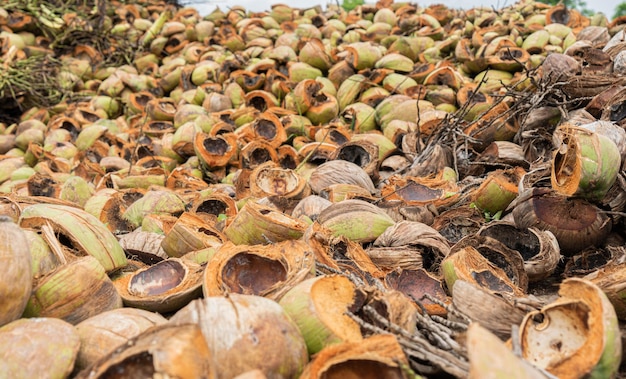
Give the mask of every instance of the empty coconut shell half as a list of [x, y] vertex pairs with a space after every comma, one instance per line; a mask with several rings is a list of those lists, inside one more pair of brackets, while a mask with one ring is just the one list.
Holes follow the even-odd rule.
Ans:
[[203, 276], [203, 291], [205, 296], [225, 295], [229, 293], [236, 293], [263, 296], [277, 301], [296, 284], [315, 275], [315, 263], [313, 250], [302, 240], [289, 240], [268, 245], [235, 245], [229, 242], [223, 245], [208, 263]]
[[164, 313], [176, 311], [201, 294], [202, 276], [203, 268], [195, 263], [177, 258], [170, 258], [130, 273], [124, 273], [113, 279], [113, 283], [123, 300], [125, 305], [150, 311]]
[[520, 326], [519, 335], [523, 357], [539, 368], [543, 368], [553, 375], [565, 379], [585, 376], [603, 378], [614, 377], [620, 365], [622, 352], [621, 339], [617, 318], [613, 307], [604, 293], [594, 284], [584, 279], [570, 278], [562, 282], [557, 300], [538, 311], [528, 313]]
[[217, 377], [215, 368], [212, 364], [212, 355], [198, 325], [194, 324], [178, 325], [165, 324], [153, 327], [138, 335], [109, 354], [87, 369], [82, 371], [76, 377], [77, 379], [116, 378], [154, 378], [158, 377], [188, 379], [204, 378], [211, 379]]

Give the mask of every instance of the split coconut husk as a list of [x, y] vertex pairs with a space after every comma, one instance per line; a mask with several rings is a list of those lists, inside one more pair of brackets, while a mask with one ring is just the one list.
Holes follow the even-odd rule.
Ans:
[[201, 291], [203, 267], [193, 262], [176, 258], [169, 258], [147, 267], [128, 273], [123, 273], [112, 280], [125, 305], [150, 311], [163, 313], [176, 311], [200, 295]]
[[315, 274], [315, 263], [313, 250], [302, 240], [288, 240], [269, 245], [237, 245], [227, 242], [219, 249], [208, 263], [203, 273], [203, 291], [205, 296], [215, 296], [235, 293], [262, 296], [277, 301], [294, 286]]
[[126, 258], [123, 250], [115, 237], [102, 222], [90, 214], [80, 209], [67, 206], [48, 204], [34, 204], [23, 209], [20, 218], [20, 226], [26, 228], [40, 229], [43, 225], [50, 225], [56, 235], [61, 236], [65, 245], [77, 256], [89, 255], [94, 257], [107, 272], [111, 272], [126, 265]]
[[533, 364], [560, 378], [579, 378], [583, 376], [609, 378], [615, 375], [621, 362], [622, 348], [618, 322], [614, 309], [607, 297], [597, 286], [586, 280], [575, 278], [569, 278], [562, 282], [559, 292], [559, 299], [547, 305], [540, 310], [527, 314], [520, 327], [519, 336], [523, 357]]
[[514, 223], [503, 221], [493, 221], [482, 227], [476, 234], [486, 236], [498, 240], [512, 250], [519, 252], [524, 262], [524, 268], [528, 276], [529, 282], [537, 282], [550, 276], [555, 270], [561, 258], [559, 246], [555, 236], [549, 231], [542, 231], [533, 227], [522, 229], [516, 227]]

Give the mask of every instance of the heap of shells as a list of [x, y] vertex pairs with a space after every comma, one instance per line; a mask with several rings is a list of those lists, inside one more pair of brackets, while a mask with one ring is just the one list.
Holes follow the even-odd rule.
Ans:
[[573, 9], [524, 0], [502, 9], [482, 8], [462, 10], [382, 0], [347, 11], [337, 5], [299, 9], [281, 3], [256, 14], [238, 6], [201, 15], [194, 9], [164, 1], [115, 1], [11, 4], [0, 8], [0, 298], [0, 372], [9, 377], [160, 377], [199, 378], [488, 377], [569, 378], [617, 376], [623, 352], [619, 321], [626, 321], [626, 251], [624, 209], [626, 202], [626, 41], [623, 19], [608, 20], [602, 13], [587, 17]]

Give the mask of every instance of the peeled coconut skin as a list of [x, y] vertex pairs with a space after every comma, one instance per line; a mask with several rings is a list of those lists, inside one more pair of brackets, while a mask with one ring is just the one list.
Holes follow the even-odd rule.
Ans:
[[25, 308], [31, 293], [32, 288], [31, 267], [31, 259], [29, 245], [24, 232], [8, 216], [0, 216], [0, 265], [3, 269], [3, 273], [0, 277], [0, 326], [4, 325], [19, 318], [22, 314]]

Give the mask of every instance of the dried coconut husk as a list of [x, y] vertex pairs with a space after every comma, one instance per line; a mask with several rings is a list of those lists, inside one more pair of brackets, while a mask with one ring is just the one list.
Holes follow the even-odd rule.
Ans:
[[241, 149], [239, 153], [239, 168], [252, 170], [261, 165], [267, 162], [277, 162], [278, 158], [276, 148], [266, 141], [261, 139], [253, 140], [245, 144]]
[[493, 168], [498, 169], [510, 166], [516, 167], [520, 167], [525, 170], [529, 170], [530, 164], [525, 158], [523, 150], [521, 146], [512, 142], [506, 141], [494, 141], [479, 154], [474, 161], [475, 165], [471, 165], [467, 174], [477, 176], [484, 174], [485, 171]]
[[259, 198], [270, 196], [275, 196], [283, 198], [286, 200], [298, 200], [310, 195], [310, 187], [305, 179], [293, 170], [281, 168], [277, 163], [271, 162], [267, 162], [256, 167], [250, 174], [250, 191], [252, 196]]
[[516, 226], [520, 228], [535, 227], [541, 230], [548, 230], [554, 234], [558, 242], [563, 255], [570, 256], [590, 246], [600, 246], [611, 231], [612, 225], [611, 219], [594, 205], [583, 199], [566, 197], [555, 193], [551, 189], [539, 188], [532, 188], [521, 193], [512, 212]]
[[260, 369], [268, 377], [298, 377], [308, 361], [306, 345], [296, 325], [276, 302], [259, 296], [232, 294], [227, 297], [212, 297], [196, 300], [176, 313], [169, 321], [174, 324], [181, 325], [192, 323], [199, 325], [212, 357], [210, 364], [219, 373], [219, 377], [230, 378], [253, 369]]
[[[443, 260], [441, 267], [441, 272], [445, 279], [446, 283], [448, 289], [452, 288], [456, 280], [461, 279], [475, 285], [479, 285], [496, 292], [501, 292], [508, 295], [515, 296], [524, 296], [524, 291], [517, 284], [513, 283], [505, 271], [486, 258], [475, 248], [471, 246], [464, 246], [466, 247], [456, 249]], [[507, 264], [504, 257], [499, 263], [506, 265], [508, 270], [512, 270], [510, 264]], [[522, 273], [522, 278], [526, 273]], [[497, 254], [496, 257], [501, 258]]]
[[536, 282], [546, 278], [554, 272], [560, 260], [560, 249], [555, 236], [550, 231], [541, 231], [532, 227], [521, 229], [517, 228], [514, 223], [502, 221], [493, 221], [483, 226], [476, 234], [486, 236], [497, 240], [501, 242], [511, 249], [519, 252], [524, 262], [524, 268], [528, 276], [529, 282]]
[[335, 237], [330, 230], [315, 222], [307, 230], [303, 238], [310, 247], [314, 249], [316, 262], [326, 266], [332, 269], [350, 273], [360, 278], [367, 283], [371, 282], [372, 278], [383, 278], [385, 274], [374, 264], [365, 251], [361, 244], [350, 240], [345, 237]]
[[203, 291], [205, 296], [227, 295], [229, 293], [236, 293], [263, 296], [277, 301], [288, 291], [298, 283], [314, 275], [315, 271], [313, 250], [302, 240], [291, 240], [268, 245], [234, 245], [228, 242], [220, 247], [207, 265], [203, 275]]
[[194, 151], [207, 170], [211, 171], [225, 166], [230, 162], [238, 160], [237, 135], [230, 133], [220, 134], [212, 137], [204, 133], [199, 133], [195, 135], [194, 144]]
[[195, 199], [191, 201], [191, 205], [188, 211], [194, 213], [203, 218], [216, 218], [224, 214], [229, 220], [236, 215], [238, 211], [235, 200], [229, 193], [222, 191], [213, 189], [199, 193]]
[[164, 313], [176, 311], [201, 294], [202, 277], [203, 267], [195, 263], [177, 258], [169, 258], [147, 267], [128, 273], [124, 273], [113, 279], [113, 283], [121, 296], [125, 305], [150, 311]]
[[394, 335], [376, 335], [359, 342], [348, 342], [330, 346], [320, 352], [306, 368], [301, 377], [309, 379], [357, 377], [364, 378], [374, 377], [397, 378], [410, 378], [409, 372], [404, 368], [408, 367], [408, 361], [402, 350], [401, 346]]
[[163, 234], [145, 231], [144, 231], [139, 228], [131, 232], [123, 235], [119, 237], [119, 242], [126, 253], [132, 259], [137, 259], [151, 263], [157, 262], [168, 257], [168, 256], [161, 246], [161, 242], [165, 236]]
[[292, 211], [291, 216], [299, 219], [305, 217], [313, 221], [315, 221], [321, 212], [322, 210], [326, 208], [332, 204], [332, 202], [320, 196], [314, 195], [309, 195], [299, 201]]
[[121, 372], [130, 377], [157, 377], [196, 378], [200, 377], [217, 378], [217, 370], [212, 364], [213, 353], [207, 346], [199, 326], [194, 324], [180, 325], [165, 324], [156, 326], [140, 334], [107, 355], [92, 366], [80, 372], [77, 378], [105, 378], [115, 373]]
[[445, 177], [447, 171], [444, 169], [434, 177], [416, 177], [406, 176], [402, 177], [397, 175], [390, 177], [385, 185], [381, 188], [381, 195], [387, 200], [402, 200], [406, 205], [415, 206], [423, 206], [432, 204], [438, 208], [448, 207], [457, 202], [459, 197], [457, 183]]
[[515, 289], [519, 289], [524, 292], [528, 289], [528, 276], [524, 268], [522, 255], [517, 251], [509, 248], [507, 245], [496, 239], [476, 233], [478, 234], [467, 236], [452, 246], [450, 256], [461, 249], [468, 247], [472, 247], [487, 259], [491, 265], [500, 269], [506, 274], [509, 281], [515, 285]]
[[[424, 267], [427, 271], [436, 272], [439, 268], [439, 264], [443, 258], [449, 254], [450, 250], [449, 244], [439, 232], [425, 224], [417, 222], [405, 221], [400, 221], [386, 229], [373, 243], [373, 247], [392, 247], [408, 249], [411, 255], [419, 258], [419, 266], [414, 268], [419, 268]], [[366, 251], [373, 258], [371, 254], [375, 250], [371, 248]], [[400, 261], [395, 267], [405, 268]], [[404, 255], [408, 258], [409, 254]], [[422, 262], [426, 263], [423, 267]], [[372, 260], [378, 264], [375, 259]]]
[[223, 233], [227, 236], [229, 240], [235, 244], [244, 244], [249, 245], [273, 243], [293, 239], [297, 239], [301, 237], [306, 229], [308, 224], [303, 221], [296, 219], [271, 208], [262, 205], [255, 201], [247, 201], [229, 225], [224, 229]]
[[[0, 338], [3, 342], [0, 346], [0, 370], [4, 376], [14, 378], [67, 377], [71, 374], [80, 344], [80, 340], [75, 328], [70, 324], [57, 318], [22, 318], [0, 327]], [[37, 358], [32, 358], [35, 353]]]
[[527, 314], [520, 326], [519, 335], [523, 357], [536, 366], [542, 368], [560, 378], [578, 378], [582, 375], [605, 377], [613, 377], [619, 368], [622, 352], [618, 321], [613, 307], [604, 293], [595, 285], [587, 280], [572, 278], [565, 280], [560, 287], [558, 299], [540, 310]]
[[578, 277], [588, 275], [601, 269], [607, 265], [612, 264], [613, 255], [610, 250], [604, 247], [598, 248], [594, 247], [590, 247], [571, 257], [566, 261], [563, 276], [566, 277]]
[[452, 303], [454, 308], [473, 321], [482, 325], [501, 339], [505, 340], [511, 337], [512, 327], [520, 324], [527, 312], [519, 307], [515, 306], [514, 302], [502, 296], [499, 293], [491, 291], [482, 286], [470, 283], [464, 280], [456, 280], [451, 290], [452, 296]]
[[626, 318], [626, 306], [624, 292], [626, 288], [626, 263], [618, 263], [616, 264], [610, 264], [595, 270], [583, 278], [590, 281], [601, 289], [606, 295], [612, 304], [619, 319], [624, 321]]
[[176, 221], [169, 231], [165, 234], [165, 238], [161, 241], [161, 246], [168, 256], [173, 257], [180, 257], [192, 251], [200, 250], [206, 248], [219, 248], [226, 240], [226, 236], [221, 233], [212, 223], [207, 222], [198, 216], [188, 212], [184, 212]]
[[486, 222], [484, 216], [479, 210], [474, 207], [466, 206], [448, 209], [437, 216], [436, 216], [433, 222], [432, 227], [448, 240], [451, 245], [455, 244], [465, 236], [473, 234], [479, 230], [482, 225]]
[[362, 140], [360, 141], [350, 141], [338, 147], [335, 151], [331, 159], [336, 160], [343, 160], [351, 162], [362, 168], [372, 179], [373, 182], [377, 182], [379, 178], [378, 172], [379, 160], [379, 147], [370, 141]]
[[337, 183], [339, 184], [333, 184], [329, 186], [320, 191], [319, 195], [325, 199], [327, 199], [333, 203], [337, 203], [349, 199], [374, 199], [371, 195], [369, 191], [357, 185], [351, 184]]
[[318, 166], [311, 174], [309, 180], [309, 184], [313, 192], [319, 194], [321, 190], [328, 187], [333, 184], [339, 184], [339, 183], [360, 185], [371, 193], [375, 193], [375, 188], [371, 178], [361, 167], [351, 162], [344, 160], [331, 160]]
[[146, 311], [134, 308], [120, 308], [113, 310], [104, 312], [89, 318], [76, 325], [76, 329], [81, 341], [81, 346], [76, 361], [75, 370], [81, 370], [88, 367], [117, 348], [143, 332], [152, 326], [165, 323], [167, 320], [159, 314]]
[[606, 90], [614, 85], [622, 85], [626, 84], [626, 78], [620, 77], [609, 76], [602, 74], [587, 74], [580, 76], [574, 76], [568, 79], [566, 84], [563, 87], [564, 93], [571, 98], [591, 98]]
[[436, 277], [426, 270], [420, 268], [416, 269], [397, 269], [389, 273], [385, 276], [384, 281], [386, 287], [400, 292], [419, 304], [421, 308], [431, 315], [445, 316], [448, 311], [438, 303], [431, 300], [426, 295], [438, 300], [442, 303], [446, 304], [450, 304], [450, 299], [444, 290], [441, 278]]

